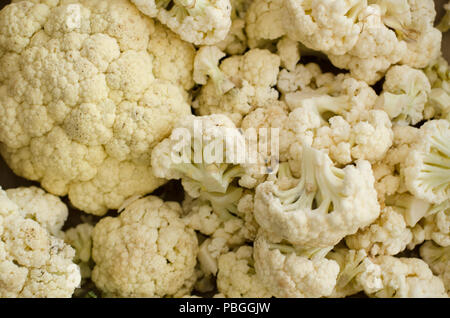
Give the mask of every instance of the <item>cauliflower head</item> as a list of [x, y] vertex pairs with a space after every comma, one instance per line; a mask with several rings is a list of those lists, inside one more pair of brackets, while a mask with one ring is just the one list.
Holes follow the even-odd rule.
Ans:
[[129, 297], [156, 297], [173, 296], [178, 297], [190, 292], [186, 285], [195, 273], [196, 258], [198, 250], [197, 238], [193, 230], [186, 227], [181, 218], [181, 208], [179, 204], [174, 202], [165, 202], [155, 196], [148, 196], [132, 203], [117, 217], [105, 217], [95, 227], [92, 234], [93, 243], [92, 256], [96, 264], [92, 273], [92, 279], [96, 286], [108, 296]]
[[16, 204], [0, 187], [0, 297], [5, 298], [67, 298], [71, 297], [81, 281], [80, 268], [71, 261], [75, 255], [74, 250], [62, 240], [50, 234], [46, 228], [33, 219], [38, 210], [33, 210], [29, 213], [22, 211], [21, 205], [27, 208], [26, 204]]
[[152, 147], [168, 135], [177, 119], [191, 112], [186, 91], [194, 85], [192, 73], [195, 50], [193, 46], [179, 39], [175, 34], [145, 17], [130, 3], [124, 0], [65, 0], [49, 2], [36, 0], [16, 2], [5, 7], [0, 14], [0, 152], [15, 173], [28, 179], [40, 182], [47, 191], [60, 196], [68, 195], [72, 203], [78, 208], [92, 214], [103, 215], [109, 209], [117, 209], [129, 196], [147, 194], [164, 182], [155, 177], [150, 166], [150, 155]]

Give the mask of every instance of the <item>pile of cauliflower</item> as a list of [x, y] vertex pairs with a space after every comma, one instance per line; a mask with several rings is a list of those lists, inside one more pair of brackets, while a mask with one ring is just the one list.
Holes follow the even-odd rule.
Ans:
[[[352, 295], [375, 297], [448, 297], [450, 292], [450, 68], [441, 51], [442, 34], [450, 28], [450, 1], [443, 21], [437, 21], [434, 0], [14, 0], [0, 11], [0, 154], [14, 173], [41, 186], [0, 189], [0, 297], [346, 297]], [[252, 164], [229, 159], [231, 150], [250, 147], [249, 128], [277, 130], [278, 144], [263, 152], [260, 148]], [[205, 157], [220, 141], [225, 148], [215, 163]]]

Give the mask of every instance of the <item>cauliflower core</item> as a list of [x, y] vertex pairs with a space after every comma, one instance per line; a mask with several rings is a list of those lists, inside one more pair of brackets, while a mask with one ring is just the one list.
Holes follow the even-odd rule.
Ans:
[[187, 228], [180, 218], [181, 208], [178, 203], [170, 202], [164, 202], [155, 196], [150, 196], [131, 203], [117, 218], [108, 217], [101, 220], [95, 227], [93, 231], [93, 244], [92, 257], [96, 264], [92, 274], [92, 280], [107, 296], [130, 297], [156, 297], [173, 296], [178, 297], [191, 292], [187, 285], [194, 274], [198, 245], [197, 239], [193, 230]]
[[155, 177], [150, 166], [150, 155], [152, 147], [169, 134], [176, 119], [190, 113], [186, 90], [193, 86], [192, 72], [195, 50], [192, 45], [184, 42], [164, 27], [141, 15], [133, 5], [124, 0], [64, 0], [50, 3], [36, 0], [13, 3], [0, 11], [0, 152], [17, 175], [40, 182], [47, 191], [60, 196], [68, 195], [72, 203], [78, 208], [92, 214], [102, 215], [109, 209], [117, 209], [129, 196], [150, 193], [164, 182]]
[[[16, 190], [12, 197], [0, 188], [0, 298], [35, 298], [51, 297], [52, 298], [71, 297], [75, 289], [79, 286], [81, 279], [79, 267], [71, 261], [76, 254], [71, 247], [48, 232], [45, 227], [46, 219], [43, 225], [33, 220], [34, 216], [39, 220], [39, 215], [45, 210], [38, 207], [31, 211], [21, 209], [31, 207], [27, 202], [27, 198], [23, 199], [17, 195], [20, 189]], [[41, 196], [38, 200], [42, 203], [45, 197]], [[34, 191], [32, 187], [29, 191]]]

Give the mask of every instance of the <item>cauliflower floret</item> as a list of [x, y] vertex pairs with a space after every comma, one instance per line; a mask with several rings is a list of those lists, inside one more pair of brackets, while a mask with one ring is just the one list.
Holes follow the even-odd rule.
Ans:
[[202, 116], [213, 114], [225, 114], [230, 117], [237, 126], [239, 126], [242, 118], [254, 109], [258, 107], [263, 107], [278, 99], [278, 92], [273, 88], [276, 84], [280, 65], [280, 57], [271, 53], [267, 50], [253, 49], [240, 56], [234, 56], [227, 58], [221, 62], [220, 69], [227, 80], [234, 84], [234, 88], [227, 90], [217, 90], [217, 83], [211, 77], [205, 86], [202, 87], [199, 95], [192, 104], [198, 114]]
[[[71, 261], [75, 254], [74, 250], [60, 239], [53, 236], [42, 226], [37, 222], [29, 218], [40, 211], [35, 210], [30, 213], [24, 211], [10, 199], [5, 191], [0, 189], [0, 297], [40, 298], [47, 297], [71, 297], [81, 281], [80, 268]], [[29, 205], [21, 203], [26, 209]]]
[[246, 23], [245, 18], [249, 7], [253, 0], [231, 0], [232, 10], [231, 14], [232, 22], [229, 32], [224, 40], [216, 44], [219, 49], [225, 52], [230, 55], [236, 55], [243, 54], [247, 49], [247, 36], [245, 32]]
[[269, 298], [273, 296], [265, 287], [259, 279], [254, 269], [253, 248], [249, 246], [240, 246], [237, 250], [220, 256], [218, 262], [217, 289], [224, 297], [239, 298]]
[[311, 49], [337, 55], [341, 55], [346, 53], [354, 47], [362, 30], [364, 25], [359, 19], [359, 14], [367, 8], [367, 1], [363, 0], [350, 0], [340, 1], [318, 0], [285, 0], [286, 10], [290, 19], [286, 24], [286, 33], [293, 39], [299, 41], [306, 46]]
[[426, 123], [420, 128], [420, 137], [417, 143], [407, 157], [404, 167], [405, 183], [407, 188], [412, 194], [421, 199], [438, 204], [446, 200], [450, 197], [450, 122], [446, 120], [434, 120]]
[[336, 284], [336, 280], [339, 272], [339, 266], [335, 261], [326, 259], [325, 256], [331, 249], [331, 247], [323, 248], [304, 248], [297, 246], [291, 246], [287, 244], [272, 243], [267, 239], [267, 235], [260, 232], [257, 237], [254, 243], [254, 264], [257, 276], [267, 289], [271, 293], [276, 297], [321, 297], [331, 295]]
[[6, 193], [10, 200], [17, 204], [24, 218], [35, 220], [37, 222], [48, 231], [51, 235], [59, 237], [61, 233], [61, 230], [68, 216], [68, 207], [62, 202], [60, 198], [50, 194], [39, 188], [35, 187], [23, 187], [19, 188], [6, 190]]
[[153, 175], [150, 165], [150, 155], [152, 147], [168, 135], [178, 119], [191, 113], [186, 91], [194, 85], [192, 74], [195, 47], [183, 41], [164, 27], [143, 16], [128, 0], [81, 0], [76, 3], [62, 2], [22, 1], [6, 6], [0, 13], [0, 152], [16, 174], [41, 183], [45, 189], [55, 195], [64, 196], [68, 194], [71, 201], [76, 207], [89, 213], [104, 215], [108, 209], [117, 209], [129, 196], [148, 194], [164, 182]]
[[180, 217], [181, 213], [181, 208], [179, 204], [174, 202], [164, 202], [155, 196], [149, 196], [131, 203], [118, 217], [105, 217], [95, 227], [92, 234], [93, 242], [92, 257], [96, 264], [92, 273], [92, 279], [98, 288], [103, 291], [106, 295], [124, 297], [146, 297], [181, 296], [178, 292], [182, 289], [187, 293], [191, 292], [184, 288], [187, 281], [191, 281], [194, 274], [198, 245], [197, 239], [193, 230], [186, 227]]
[[381, 268], [370, 260], [364, 250], [353, 250], [342, 247], [337, 247], [327, 254], [326, 258], [336, 261], [340, 267], [340, 268], [335, 289], [331, 295], [331, 297], [344, 297], [355, 294], [361, 291], [365, 291], [367, 293], [372, 293], [382, 288], [381, 273]]
[[431, 86], [425, 74], [420, 70], [414, 69], [406, 65], [392, 67], [386, 74], [385, 80], [382, 93], [379, 97], [377, 103], [377, 107], [385, 111], [393, 122], [404, 125], [415, 125], [423, 119], [424, 108], [428, 100], [428, 96], [431, 91]]
[[74, 248], [76, 253], [75, 252], [74, 262], [79, 265], [81, 271], [81, 275], [83, 279], [90, 278], [93, 266], [91, 258], [92, 252], [92, 233], [94, 226], [88, 223], [82, 223], [73, 228], [71, 228], [65, 232], [64, 240], [68, 244]]
[[298, 42], [293, 40], [286, 36], [277, 41], [277, 46], [278, 54], [280, 57], [282, 67], [289, 71], [295, 71], [296, 66], [299, 61], [301, 57], [300, 52], [300, 46]]
[[441, 297], [448, 298], [442, 280], [438, 277], [434, 275], [426, 263], [420, 259], [416, 258], [401, 258], [390, 256], [380, 256], [373, 259], [373, 262], [381, 267], [381, 277], [383, 286], [381, 290], [368, 295], [372, 297], [391, 298], [419, 298], [430, 297], [432, 298]]
[[156, 18], [177, 34], [184, 40], [199, 45], [212, 45], [221, 41], [225, 38], [230, 28], [231, 22], [230, 16], [231, 14], [231, 7], [230, 0], [131, 0], [138, 8], [142, 12], [152, 18]]
[[333, 76], [329, 73], [323, 74], [319, 65], [314, 63], [310, 63], [305, 65], [301, 64], [297, 64], [294, 69], [290, 70], [284, 68], [280, 72], [278, 78], [277, 86], [278, 90], [284, 94], [292, 93], [298, 90], [302, 91], [310, 89], [317, 89], [319, 85], [318, 84], [322, 82], [322, 78]]
[[329, 54], [328, 56], [333, 64], [340, 68], [349, 69], [355, 78], [366, 81], [369, 84], [373, 84], [380, 79], [392, 64], [398, 63], [406, 52], [406, 43], [398, 41], [396, 34], [382, 23], [382, 13], [379, 7], [375, 6], [368, 6], [360, 15], [359, 19], [363, 25], [361, 33], [352, 49], [346, 53], [342, 55]]
[[432, 240], [436, 243], [440, 245], [445, 247], [450, 246], [450, 200], [448, 199], [440, 204], [432, 205], [427, 213], [426, 217], [421, 220], [416, 224], [412, 230], [413, 231], [414, 239], [410, 244], [412, 248], [417, 245], [422, 243], [425, 240]]
[[425, 115], [426, 119], [434, 118], [438, 118], [450, 120], [450, 69], [447, 61], [441, 56], [430, 64], [424, 71], [430, 82], [432, 88], [430, 93], [428, 102], [425, 109]]
[[346, 237], [345, 241], [348, 247], [352, 249], [362, 249], [371, 255], [395, 255], [404, 250], [413, 238], [411, 230], [406, 224], [404, 219], [401, 213], [397, 212], [395, 208], [391, 207], [387, 207], [382, 210], [379, 218], [374, 223], [352, 235]]
[[308, 246], [323, 247], [335, 245], [344, 237], [355, 233], [358, 229], [369, 225], [378, 217], [380, 210], [374, 186], [374, 179], [370, 164], [366, 161], [361, 160], [356, 162], [356, 166], [349, 165], [342, 169], [334, 167], [333, 163], [325, 153], [304, 145], [302, 154], [301, 177], [295, 187], [287, 190], [280, 189], [278, 185], [271, 181], [264, 182], [256, 188], [254, 213], [256, 221], [266, 232], [275, 233], [290, 243]]
[[223, 94], [225, 93], [234, 87], [234, 85], [225, 75], [219, 68], [219, 61], [226, 55], [215, 46], [204, 46], [199, 49], [196, 55], [194, 62], [194, 71], [193, 76], [194, 80], [197, 84], [206, 85], [209, 77], [217, 89], [218, 94]]
[[450, 246], [446, 247], [441, 247], [436, 245], [429, 241], [428, 241], [420, 247], [420, 255], [425, 262], [429, 265], [434, 274], [438, 275], [442, 280], [446, 288], [447, 293], [450, 292]]
[[268, 40], [274, 40], [286, 34], [284, 26], [287, 16], [285, 11], [284, 0], [253, 0], [246, 14], [246, 32], [248, 39], [249, 48], [261, 47]]

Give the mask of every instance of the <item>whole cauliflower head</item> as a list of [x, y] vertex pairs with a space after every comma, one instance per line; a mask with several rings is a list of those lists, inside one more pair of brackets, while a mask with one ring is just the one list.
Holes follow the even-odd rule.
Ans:
[[[0, 14], [0, 152], [15, 173], [28, 179], [40, 182], [47, 191], [60, 196], [68, 195], [72, 203], [78, 208], [92, 214], [103, 215], [109, 209], [116, 209], [130, 196], [149, 193], [164, 182], [155, 177], [150, 166], [150, 155], [152, 147], [169, 134], [176, 119], [190, 113], [186, 90], [193, 86], [192, 72], [195, 49], [192, 45], [184, 42], [164, 27], [141, 15], [132, 4], [124, 0], [64, 0], [51, 2], [34, 0], [17, 2], [5, 7]], [[161, 40], [161, 34], [167, 35]]]
[[149, 196], [133, 202], [117, 217], [105, 217], [95, 227], [92, 234], [93, 242], [92, 257], [96, 264], [92, 273], [92, 279], [96, 286], [107, 295], [122, 297], [149, 297], [184, 296], [177, 293], [181, 290], [182, 294], [191, 291], [186, 288], [185, 283], [190, 281], [194, 273], [198, 248], [197, 238], [193, 230], [187, 228], [181, 219], [181, 208], [179, 204], [174, 202], [165, 202], [155, 196]]
[[0, 188], [0, 298], [42, 298], [46, 297], [53, 298], [70, 298], [81, 281], [80, 268], [71, 261], [75, 255], [74, 250], [62, 240], [50, 234], [45, 228], [31, 218], [36, 210], [29, 213], [22, 211], [21, 207], [8, 197], [7, 193]]

